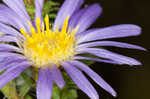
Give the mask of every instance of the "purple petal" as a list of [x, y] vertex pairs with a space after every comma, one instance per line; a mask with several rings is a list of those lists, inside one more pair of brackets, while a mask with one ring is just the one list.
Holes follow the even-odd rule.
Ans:
[[84, 31], [95, 22], [95, 20], [99, 17], [102, 12], [102, 9], [100, 5], [98, 4], [94, 4], [90, 6], [81, 10], [74, 15], [72, 19], [73, 21], [69, 24], [74, 24], [72, 25], [76, 24], [75, 25], [74, 27], [70, 26], [73, 28], [75, 28], [78, 24], [80, 26], [78, 30], [78, 33], [80, 33]]
[[142, 64], [138, 61], [132, 58], [125, 56], [115, 53], [109, 51], [104, 49], [98, 48], [86, 48], [78, 50], [80, 54], [81, 53], [89, 53], [100, 57], [112, 60], [123, 64], [127, 64], [132, 66], [133, 65], [140, 65]]
[[1, 65], [0, 68], [0, 72], [2, 72], [2, 71], [10, 68], [17, 65], [21, 62], [26, 61], [24, 60], [18, 60], [20, 61], [16, 60], [18, 61], [12, 62], [11, 63], [9, 62], [11, 64], [8, 64], [8, 61], [7, 64], [5, 63], [7, 62], [4, 62], [6, 65]]
[[74, 59], [89, 60], [100, 62], [108, 63], [113, 64], [117, 64], [122, 65], [122, 63], [110, 60], [107, 60], [95, 58], [87, 57], [79, 56], [75, 56]]
[[[21, 55], [16, 53], [4, 52], [0, 52], [0, 61], [1, 61], [10, 57], [13, 58], [13, 56], [15, 60], [15, 56], [17, 58], [23, 58], [25, 57]], [[1, 63], [0, 62], [0, 64], [1, 64]]]
[[68, 15], [71, 16], [72, 16], [72, 14], [80, 8], [80, 7], [84, 2], [84, 0], [65, 0], [65, 1], [59, 11], [56, 17], [54, 24], [53, 30], [57, 29], [55, 28], [57, 27], [61, 28], [64, 23], [65, 20]]
[[55, 65], [51, 68], [51, 72], [53, 79], [57, 85], [61, 88], [63, 88], [65, 86], [65, 82], [60, 71], [56, 65]]
[[143, 50], [146, 51], [146, 49], [142, 47], [136, 45], [125, 43], [113, 41], [97, 41], [95, 42], [85, 43], [78, 46], [79, 49], [89, 47], [102, 46], [111, 46], [124, 48], [135, 49]]
[[2, 4], [0, 4], [0, 22], [11, 25], [16, 28], [20, 30], [20, 28], [24, 28], [27, 32], [27, 29], [29, 29], [29, 25], [28, 25], [26, 20], [25, 22], [25, 20], [20, 18], [13, 10]]
[[0, 89], [2, 87], [10, 81], [14, 79], [15, 78], [20, 75], [20, 73], [24, 71], [26, 69], [32, 64], [28, 62], [23, 62], [19, 64], [17, 64], [17, 65], [12, 67], [6, 70], [8, 71], [4, 72], [1, 76], [0, 74]]
[[30, 21], [30, 18], [26, 10], [23, 0], [3, 0], [4, 3], [8, 5], [8, 7], [10, 7], [13, 11], [17, 13], [18, 15], [19, 16], [23, 19], [27, 21]]
[[82, 36], [86, 35], [86, 34], [102, 29], [100, 28], [93, 28], [86, 31], [80, 32], [79, 31], [76, 35], [76, 37], [79, 36], [79, 37]]
[[65, 70], [69, 75], [77, 86], [84, 92], [92, 99], [99, 99], [99, 97], [95, 89], [86, 78], [82, 72], [81, 72], [76, 68], [70, 64], [68, 63], [63, 63], [62, 65]]
[[51, 99], [52, 92], [53, 86], [53, 81], [51, 75], [51, 74], [48, 68], [44, 69], [40, 68], [39, 72], [39, 76], [37, 85], [36, 90], [37, 94], [36, 92], [37, 96], [37, 99]]
[[44, 0], [35, 0], [35, 24], [36, 22], [36, 18], [39, 17], [42, 21], [43, 19], [42, 14], [42, 10], [44, 2]]
[[74, 61], [69, 62], [72, 64], [82, 70], [86, 73], [100, 86], [105, 90], [114, 96], [118, 95], [117, 94], [112, 87], [108, 84], [106, 83], [108, 82], [104, 81], [102, 77], [101, 77], [95, 72], [89, 68], [89, 67], [82, 63], [78, 61], [72, 60]]
[[77, 42], [79, 43], [91, 41], [96, 40], [108, 39], [113, 38], [119, 38], [132, 36], [136, 36], [140, 34], [141, 32], [141, 28], [138, 26], [130, 24], [123, 24], [121, 25], [112, 26], [105, 28], [101, 29], [90, 32], [84, 36], [84, 35], [80, 37], [79, 41]]
[[23, 37], [18, 31], [7, 25], [0, 23], [0, 33], [6, 34], [18, 37], [19, 35], [19, 37]]
[[[5, 66], [10, 64], [14, 62], [17, 62], [26, 61], [26, 57], [19, 55], [12, 56], [14, 55], [10, 56], [0, 57], [0, 68], [2, 68], [2, 66]], [[7, 54], [6, 53], [6, 55], [7, 55]]]
[[73, 28], [72, 29], [76, 28], [78, 21], [86, 10], [88, 9], [86, 8], [84, 8], [80, 10], [75, 12], [71, 17], [69, 23], [69, 27]]
[[20, 48], [19, 50], [19, 48], [9, 44], [4, 43], [0, 43], [0, 49], [1, 53], [3, 51], [11, 51], [22, 52]]
[[17, 38], [12, 36], [2, 36], [1, 38], [0, 36], [0, 41], [5, 42], [17, 42]]
[[0, 22], [11, 25], [17, 28], [18, 29], [19, 28], [18, 23], [17, 25], [14, 15], [15, 17], [15, 15], [12, 10], [5, 6], [6, 5], [0, 4]]

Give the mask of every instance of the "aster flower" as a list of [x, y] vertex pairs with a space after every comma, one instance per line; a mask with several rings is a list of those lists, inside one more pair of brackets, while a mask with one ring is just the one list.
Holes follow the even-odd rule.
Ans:
[[[108, 84], [96, 73], [92, 70], [85, 64], [80, 61], [78, 61], [83, 59], [115, 64], [141, 65], [141, 63], [135, 59], [112, 52], [102, 48], [93, 48], [99, 46], [112, 46], [117, 47], [134, 49], [145, 50], [145, 49], [139, 46], [134, 45], [120, 42], [112, 41], [105, 41], [105, 39], [118, 38], [136, 36], [141, 33], [141, 28], [138, 26], [130, 24], [124, 24], [107, 27], [103, 28], [99, 28], [91, 29], [87, 30], [100, 15], [102, 13], [102, 9], [100, 5], [96, 3], [85, 8], [80, 8], [84, 1], [85, 0], [66, 0], [63, 4], [58, 13], [53, 26], [50, 26], [48, 14], [44, 19], [42, 16], [42, 9], [44, 0], [35, 0], [35, 17], [34, 21], [31, 20], [26, 10], [24, 5], [23, 0], [2, 0], [7, 5], [0, 4], [0, 32], [4, 35], [0, 39], [0, 41], [9, 43], [0, 43], [0, 71], [6, 70], [0, 77], [0, 87], [4, 86], [4, 85], [18, 76], [23, 71], [31, 66], [39, 69], [39, 75], [36, 89], [37, 95], [37, 99], [50, 99], [54, 82], [61, 88], [65, 87], [65, 82], [63, 79], [60, 68], [63, 68], [68, 74], [77, 86], [92, 99], [99, 99], [98, 93], [96, 91], [81, 71], [83, 71], [100, 86], [109, 93], [114, 96], [116, 96], [116, 93], [112, 87]], [[100, 58], [81, 56], [85, 53], [91, 54], [98, 57]], [[11, 44], [10, 42], [13, 42], [17, 44], [17, 46]]]

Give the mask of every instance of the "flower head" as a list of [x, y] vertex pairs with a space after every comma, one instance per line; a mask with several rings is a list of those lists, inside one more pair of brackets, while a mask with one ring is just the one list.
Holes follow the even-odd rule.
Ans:
[[[53, 26], [50, 24], [48, 15], [46, 15], [44, 19], [42, 16], [42, 8], [45, 0], [35, 0], [35, 4], [36, 10], [34, 23], [30, 18], [27, 12], [26, 12], [23, 0], [3, 0], [7, 6], [0, 4], [0, 31], [3, 35], [0, 37], [0, 41], [7, 42], [9, 43], [0, 43], [0, 71], [6, 70], [0, 77], [0, 87], [1, 87], [16, 77], [22, 72], [26, 69], [31, 66], [39, 69], [39, 78], [37, 84], [37, 99], [50, 99], [54, 82], [61, 88], [65, 87], [65, 83], [61, 74], [60, 67], [64, 68], [64, 69], [72, 79], [76, 85], [92, 99], [99, 99], [99, 96], [94, 88], [79, 69], [80, 69], [86, 73], [100, 86], [105, 90], [114, 96], [116, 96], [116, 93], [110, 85], [105, 82], [102, 78], [87, 66], [83, 63], [79, 61], [83, 59], [115, 64], [141, 65], [141, 63], [134, 59], [129, 57], [114, 53], [102, 48], [93, 48], [99, 46], [110, 46], [135, 49], [144, 50], [146, 49], [135, 45], [113, 41], [99, 41], [101, 40], [113, 38], [119, 38], [139, 35], [141, 32], [141, 28], [138, 26], [130, 24], [125, 24], [107, 27], [105, 28], [88, 29], [98, 17], [101, 14], [102, 10], [101, 6], [98, 4], [94, 4], [84, 8], [80, 8], [84, 1], [85, 0], [66, 0], [60, 9], [58, 13], [55, 21]], [[87, 57], [80, 55], [84, 53], [88, 53], [100, 57], [100, 58]], [[17, 44], [17, 46], [13, 45], [8, 42], [13, 42]]]
[[[25, 56], [29, 58], [28, 59], [34, 63], [34, 66], [39, 68], [45, 66], [45, 67], [49, 66], [50, 67], [54, 64], [58, 66], [63, 62], [72, 59], [75, 54], [75, 45], [76, 47], [75, 40], [75, 33], [77, 32], [77, 28], [68, 31], [67, 29], [69, 18], [69, 16], [67, 17], [61, 30], [59, 31], [58, 27], [56, 31], [51, 30], [49, 26], [50, 26], [49, 21], [49, 19], [48, 14], [45, 18], [45, 23], [46, 25], [45, 27], [43, 22], [41, 27], [40, 24], [40, 19], [41, 18], [37, 17], [36, 22], [37, 30], [30, 24], [32, 34], [31, 36], [28, 32], [27, 34], [23, 28], [22, 27], [21, 32], [24, 36], [26, 40], [25, 40], [21, 43], [18, 45], [22, 46], [22, 49]], [[46, 26], [46, 30], [45, 29]]]

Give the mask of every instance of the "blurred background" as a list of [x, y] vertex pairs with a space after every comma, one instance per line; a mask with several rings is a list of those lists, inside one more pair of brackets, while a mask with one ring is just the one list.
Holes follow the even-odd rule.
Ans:
[[[101, 63], [95, 63], [91, 65], [91, 68], [100, 75], [115, 89], [118, 94], [119, 95], [115, 98], [113, 97], [97, 85], [90, 79], [89, 79], [94, 86], [97, 90], [100, 96], [100, 99], [150, 99], [150, 70], [149, 72], [150, 66], [150, 56], [149, 52], [146, 52], [135, 50], [124, 49], [112, 47], [105, 47], [105, 48], [118, 53], [135, 58], [141, 61], [144, 64], [141, 66], [135, 66], [131, 67], [126, 65], [120, 65], [122, 66], [109, 64]], [[150, 0], [84, 0], [86, 1], [84, 5], [84, 6], [92, 4], [97, 2], [98, 3], [103, 7], [103, 12], [102, 14], [96, 22], [91, 27], [91, 28], [98, 27], [104, 27], [112, 25], [123, 24], [135, 24], [141, 26], [143, 31], [142, 30], [142, 35], [141, 35], [137, 37], [132, 37], [119, 39], [115, 39], [116, 41], [120, 41], [138, 45], [142, 46], [147, 49], [150, 50], [150, 13]], [[79, 95], [79, 99], [89, 99], [83, 92], [79, 91], [78, 90]], [[61, 3], [62, 4], [64, 0], [52, 0]], [[3, 99], [2, 96], [0, 99]]]

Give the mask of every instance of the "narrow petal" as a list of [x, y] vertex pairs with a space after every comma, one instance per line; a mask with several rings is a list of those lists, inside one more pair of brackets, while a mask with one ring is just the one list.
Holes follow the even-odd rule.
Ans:
[[90, 60], [100, 62], [108, 63], [113, 64], [117, 64], [122, 65], [122, 63], [111, 60], [107, 60], [95, 58], [89, 57], [77, 56], [75, 56], [74, 59], [85, 60]]
[[84, 92], [92, 99], [99, 99], [99, 97], [95, 89], [94, 88], [86, 78], [82, 72], [81, 72], [76, 68], [70, 64], [68, 63], [63, 63], [62, 65], [65, 70], [72, 79], [77, 86]]
[[78, 46], [79, 49], [89, 47], [102, 46], [111, 46], [124, 48], [135, 49], [142, 50], [146, 51], [146, 49], [142, 47], [136, 45], [125, 43], [113, 41], [97, 41], [95, 42], [85, 43]]
[[35, 0], [35, 24], [36, 22], [36, 18], [39, 17], [42, 21], [43, 19], [42, 14], [42, 10], [44, 2], [44, 0]]
[[11, 25], [14, 27], [18, 29], [19, 27], [16, 21], [15, 16], [15, 15], [12, 10], [5, 6], [6, 5], [0, 4], [0, 22]]
[[89, 33], [95, 32], [96, 31], [101, 29], [99, 28], [94, 28], [90, 29], [86, 31], [82, 32], [78, 32], [76, 35], [76, 37], [80, 36], [78, 37], [82, 36], [81, 37]]
[[85, 49], [80, 49], [80, 52], [78, 49], [79, 53], [89, 53], [100, 57], [112, 60], [123, 64], [127, 64], [132, 66], [133, 65], [140, 65], [142, 64], [138, 61], [132, 58], [125, 56], [115, 53], [109, 51], [101, 48], [83, 48]]
[[76, 25], [74, 27], [70, 26], [73, 28], [74, 28], [79, 25], [78, 33], [80, 33], [84, 31], [95, 22], [95, 20], [99, 17], [102, 12], [102, 9], [100, 5], [98, 4], [94, 4], [90, 6], [81, 10], [74, 15], [70, 24]]
[[11, 27], [7, 25], [0, 23], [0, 33], [5, 34], [6, 34], [18, 37], [23, 37], [18, 31]]
[[[21, 62], [26, 61], [24, 60], [20, 60], [18, 61], [17, 59], [17, 61], [10, 63], [9, 61], [10, 64], [5, 65], [1, 65], [0, 68], [0, 72], [2, 72], [2, 71], [12, 67], [17, 65]], [[7, 63], [8, 63], [8, 62], [7, 61]]]
[[61, 88], [63, 88], [65, 86], [65, 82], [62, 76], [61, 72], [55, 64], [51, 69], [51, 71], [52, 77], [56, 84]]
[[37, 99], [51, 99], [52, 92], [53, 86], [53, 81], [51, 75], [51, 74], [48, 68], [44, 69], [40, 68], [39, 73], [38, 81], [36, 89]]
[[[21, 55], [16, 53], [6, 52], [0, 52], [0, 61], [4, 61], [4, 59], [6, 59], [10, 57], [13, 58], [13, 56], [15, 60], [15, 57], [18, 58], [23, 58], [25, 57]], [[1, 63], [0, 62], [0, 64], [1, 64]]]
[[17, 42], [17, 38], [12, 36], [2, 36], [4, 37], [0, 37], [0, 41], [5, 42]]
[[0, 50], [1, 52], [4, 51], [2, 52], [7, 51], [11, 51], [22, 52], [20, 48], [19, 50], [19, 48], [9, 44], [1, 43], [0, 44]]
[[80, 40], [79, 38], [78, 43], [86, 42], [96, 40], [108, 39], [113, 38], [119, 38], [132, 36], [136, 36], [140, 34], [141, 32], [141, 28], [138, 26], [130, 24], [123, 24], [121, 25], [112, 26], [105, 28], [101, 29], [90, 32], [84, 36], [84, 35], [80, 37]]
[[24, 28], [27, 32], [27, 29], [29, 29], [29, 27], [26, 20], [20, 18], [13, 10], [2, 4], [0, 4], [0, 22], [2, 22], [2, 23], [11, 25], [16, 28], [20, 30], [20, 28]]
[[65, 20], [67, 16], [72, 16], [72, 14], [80, 8], [80, 7], [84, 2], [84, 0], [65, 0], [65, 1], [59, 11], [56, 17], [56, 21], [55, 19], [53, 30], [56, 30], [56, 26], [57, 27], [61, 28], [64, 23]]
[[105, 90], [111, 94], [111, 95], [116, 96], [117, 94], [111, 86], [105, 81], [104, 81], [102, 77], [101, 77], [95, 72], [89, 68], [89, 67], [82, 63], [78, 61], [72, 60], [70, 63], [82, 70], [86, 73], [100, 86]]
[[30, 21], [30, 18], [26, 10], [23, 0], [3, 0], [3, 2], [9, 6], [12, 10], [18, 14], [18, 16], [19, 16], [23, 19], [27, 21]]
[[69, 23], [69, 27], [73, 28], [72, 29], [76, 28], [78, 21], [86, 10], [87, 10], [87, 6], [86, 8], [82, 8], [81, 10], [75, 12], [71, 17]]
[[14, 55], [16, 56], [10, 56], [0, 57], [0, 68], [2, 68], [2, 66], [5, 66], [10, 64], [16, 62], [26, 61], [26, 57], [19, 55], [21, 56], [18, 55]]
[[20, 75], [20, 73], [24, 71], [26, 69], [32, 64], [28, 62], [22, 62], [24, 63], [17, 64], [17, 65], [12, 67], [6, 70], [8, 71], [4, 72], [1, 76], [0, 74], [0, 89], [2, 87], [10, 81], [14, 79], [15, 78]]

